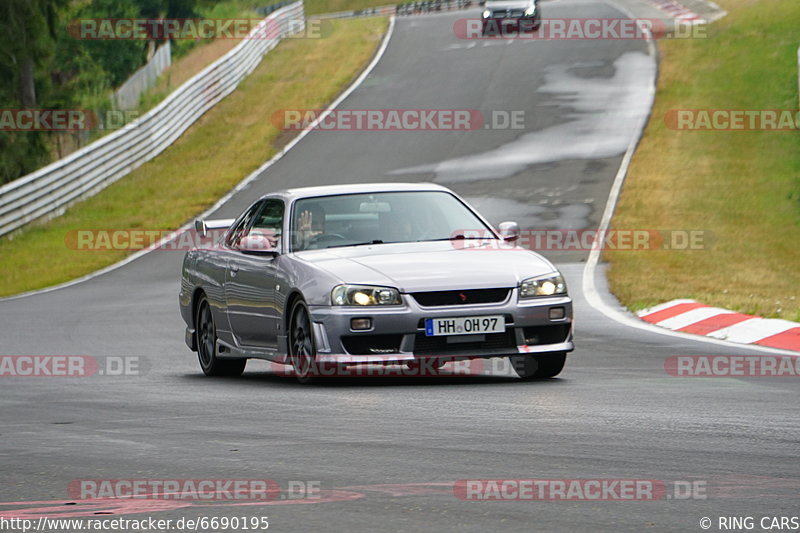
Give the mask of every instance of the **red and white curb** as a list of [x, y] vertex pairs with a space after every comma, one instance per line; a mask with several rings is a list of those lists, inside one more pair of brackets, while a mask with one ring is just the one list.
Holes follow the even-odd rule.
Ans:
[[652, 4], [669, 15], [669, 16], [678, 21], [687, 24], [705, 24], [707, 21], [702, 17], [674, 0], [647, 0]]
[[637, 315], [646, 322], [675, 331], [701, 335], [737, 343], [758, 345], [800, 352], [800, 323], [778, 319], [768, 319], [756, 316], [743, 314], [728, 310], [709, 306], [690, 299], [678, 299], [638, 312]]

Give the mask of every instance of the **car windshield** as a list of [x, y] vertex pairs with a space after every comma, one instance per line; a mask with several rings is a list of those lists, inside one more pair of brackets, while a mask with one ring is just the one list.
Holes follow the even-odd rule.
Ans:
[[454, 196], [446, 192], [430, 191], [412, 192], [363, 193], [307, 198], [295, 201], [291, 223], [292, 247], [293, 251], [371, 244], [413, 242], [470, 238], [470, 234], [485, 237], [490, 230], [473, 212]]

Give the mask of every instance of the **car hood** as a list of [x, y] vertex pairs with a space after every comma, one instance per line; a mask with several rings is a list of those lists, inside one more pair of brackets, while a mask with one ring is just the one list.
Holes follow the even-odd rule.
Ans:
[[555, 271], [555, 267], [543, 257], [531, 251], [520, 248], [512, 249], [491, 249], [487, 247], [472, 249], [459, 249], [450, 242], [429, 242], [425, 243], [405, 243], [352, 247], [302, 252], [302, 259], [338, 278], [343, 283], [386, 285], [397, 287], [402, 292], [410, 292], [509, 287], [517, 286], [523, 279]]
[[526, 0], [512, 0], [506, 1], [486, 2], [484, 8], [490, 10], [495, 11], [493, 10], [527, 9], [531, 5], [530, 1]]

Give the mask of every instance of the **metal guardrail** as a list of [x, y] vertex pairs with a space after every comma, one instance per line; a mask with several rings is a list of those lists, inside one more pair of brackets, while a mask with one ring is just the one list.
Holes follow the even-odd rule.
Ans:
[[400, 16], [406, 16], [433, 13], [453, 10], [466, 9], [470, 7], [474, 4], [478, 4], [478, 0], [422, 0], [418, 1], [397, 4], [391, 4], [375, 7], [346, 11], [314, 15], [309, 18], [324, 19], [349, 18], [395, 15]]
[[328, 19], [351, 18], [381, 16], [386, 16], [395, 14], [395, 4], [376, 7], [353, 10], [312, 15], [308, 18], [319, 19]]
[[432, 13], [446, 11], [465, 9], [472, 7], [473, 3], [478, 5], [479, 1], [467, 0], [424, 0], [422, 1], [408, 2], [397, 4], [396, 9], [396, 14], [402, 16]]
[[290, 0], [281, 0], [279, 2], [262, 7], [257, 7], [254, 11], [262, 16], [266, 16], [283, 7], [291, 4], [293, 2]]
[[121, 109], [126, 110], [133, 109], [138, 105], [141, 94], [153, 86], [162, 72], [171, 65], [171, 41], [167, 40], [165, 43], [159, 46], [152, 58], [132, 75], [118, 88], [114, 92], [112, 96], [112, 101], [117, 109]]
[[61, 214], [73, 203], [95, 194], [153, 158], [175, 141], [184, 131], [207, 111], [236, 88], [242, 79], [255, 69], [264, 54], [276, 46], [283, 37], [290, 33], [302, 31], [305, 23], [303, 2], [301, 0], [275, 11], [263, 20], [240, 44], [178, 88], [156, 107], [130, 124], [39, 170], [0, 187], [0, 235], [5, 235], [32, 221]]

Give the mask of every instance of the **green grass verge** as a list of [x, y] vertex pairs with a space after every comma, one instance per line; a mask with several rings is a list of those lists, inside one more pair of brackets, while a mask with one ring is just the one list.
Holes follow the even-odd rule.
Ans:
[[387, 27], [385, 17], [333, 21], [334, 31], [325, 39], [289, 39], [267, 54], [255, 71], [231, 94], [200, 119], [176, 142], [157, 157], [95, 196], [75, 205], [62, 216], [43, 224], [31, 226], [9, 238], [0, 239], [0, 271], [4, 272], [0, 296], [46, 287], [79, 277], [123, 259], [128, 251], [79, 251], [68, 248], [65, 238], [71, 230], [102, 229], [175, 229], [211, 205], [241, 180], [276, 153], [275, 142], [281, 132], [270, 122], [275, 110], [290, 108], [319, 108], [331, 101], [355, 78], [373, 56]]
[[403, 2], [392, 0], [304, 0], [304, 7], [307, 15], [331, 13], [369, 8], [395, 4]]
[[685, 131], [666, 128], [664, 114], [673, 109], [798, 109], [797, 22], [800, 18], [800, 2], [789, 0], [754, 2], [750, 0], [716, 0], [730, 14], [709, 27], [708, 38], [664, 41], [659, 44], [662, 57], [656, 103], [646, 134], [634, 158], [613, 222], [615, 228], [642, 229], [702, 229], [714, 234], [709, 248], [688, 252], [646, 251], [605, 252], [611, 289], [624, 305], [635, 310], [677, 298], [694, 298], [708, 304], [765, 316], [800, 320], [800, 136], [799, 132]]

